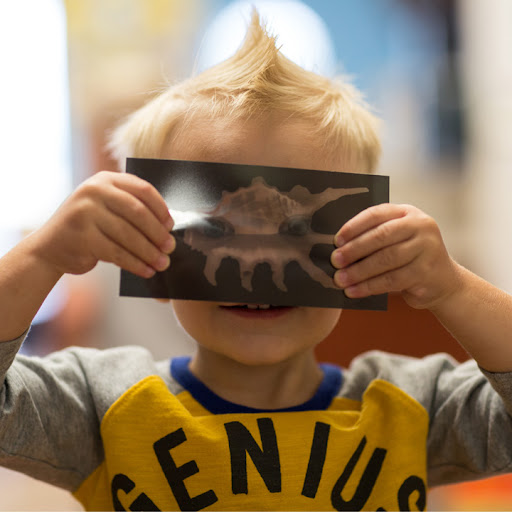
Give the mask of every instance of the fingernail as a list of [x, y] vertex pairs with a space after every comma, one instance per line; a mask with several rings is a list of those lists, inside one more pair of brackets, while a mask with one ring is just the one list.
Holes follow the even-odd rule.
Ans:
[[143, 274], [145, 278], [152, 278], [155, 274], [156, 273], [155, 271], [152, 267], [148, 266], [146, 266], [143, 271]]
[[174, 221], [170, 216], [165, 223], [165, 228], [169, 231], [171, 231], [173, 229], [174, 225]]
[[344, 265], [344, 259], [342, 254], [338, 251], [334, 251], [332, 254], [331, 258], [331, 262], [335, 268], [342, 268]]
[[344, 271], [337, 271], [335, 274], [334, 278], [335, 282], [339, 287], [344, 288], [348, 283], [348, 276], [346, 272]]
[[170, 260], [169, 256], [165, 254], [161, 254], [158, 258], [155, 267], [157, 270], [162, 271], [166, 269], [170, 264]]
[[340, 235], [336, 235], [334, 241], [335, 245], [338, 247], [340, 247], [344, 245], [345, 243], [344, 239]]
[[358, 298], [357, 295], [357, 287], [356, 285], [345, 288], [344, 291], [345, 295], [349, 298]]
[[175, 240], [173, 236], [169, 235], [169, 236], [162, 245], [161, 247], [162, 251], [166, 253], [167, 254], [173, 251], [175, 247]]

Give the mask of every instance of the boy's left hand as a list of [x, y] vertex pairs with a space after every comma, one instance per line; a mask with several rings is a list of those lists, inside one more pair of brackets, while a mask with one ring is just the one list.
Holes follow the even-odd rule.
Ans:
[[407, 303], [416, 308], [430, 308], [449, 296], [458, 289], [460, 281], [457, 263], [449, 256], [443, 241], [438, 225], [433, 219], [417, 208], [407, 205], [396, 205], [387, 203], [368, 208], [345, 223], [335, 236], [336, 249], [332, 252], [331, 261], [337, 270], [334, 277], [335, 284], [344, 289], [346, 295], [351, 298], [358, 298], [390, 292], [401, 292]]

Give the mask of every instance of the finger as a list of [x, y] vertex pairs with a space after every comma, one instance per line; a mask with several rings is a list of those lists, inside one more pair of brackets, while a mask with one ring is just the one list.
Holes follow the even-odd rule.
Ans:
[[393, 245], [380, 250], [369, 256], [335, 273], [334, 278], [335, 284], [342, 288], [346, 288], [373, 278], [380, 275], [402, 268], [411, 263], [419, 257], [420, 253], [419, 245], [413, 240]]
[[153, 244], [138, 230], [129, 222], [123, 218], [115, 215], [110, 212], [106, 212], [104, 216], [97, 222], [97, 227], [103, 235], [117, 245], [157, 271], [163, 271], [169, 266], [170, 262], [169, 256], [160, 250]]
[[99, 241], [95, 244], [95, 248], [98, 255], [98, 259], [112, 263], [123, 269], [141, 277], [148, 279], [155, 275], [155, 269], [150, 266], [116, 243], [108, 238], [109, 237], [102, 236]]
[[355, 284], [344, 289], [344, 293], [350, 298], [360, 298], [392, 292], [399, 292], [403, 290], [409, 285], [414, 276], [411, 264], [406, 266], [374, 277], [365, 281]]
[[117, 176], [115, 180], [115, 185], [136, 197], [150, 209], [158, 220], [170, 231], [174, 224], [173, 220], [169, 212], [169, 209], [162, 196], [154, 186], [148, 182], [134, 175], [124, 173]]
[[367, 208], [344, 224], [335, 236], [335, 244], [339, 247], [365, 232], [385, 222], [406, 216], [408, 212], [407, 205], [397, 205], [386, 203]]
[[106, 205], [109, 210], [117, 216], [126, 220], [142, 233], [155, 245], [162, 251], [166, 253], [172, 252], [176, 245], [175, 239], [147, 206], [136, 197], [129, 193], [119, 189], [114, 189], [111, 194]]
[[375, 227], [363, 233], [332, 252], [331, 257], [331, 263], [336, 268], [344, 268], [388, 246], [392, 246], [408, 240], [414, 236], [415, 232], [415, 224], [412, 222], [407, 223], [403, 221], [403, 218], [395, 219], [379, 224]]

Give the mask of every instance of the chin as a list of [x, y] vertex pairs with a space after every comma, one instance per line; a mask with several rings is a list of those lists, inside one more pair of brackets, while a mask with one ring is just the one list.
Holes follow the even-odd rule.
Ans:
[[241, 365], [252, 367], [261, 367], [278, 365], [296, 358], [303, 355], [307, 352], [314, 350], [309, 346], [303, 349], [298, 350], [296, 344], [292, 347], [278, 346], [279, 341], [262, 342], [253, 341], [250, 347], [243, 347], [247, 350], [233, 350], [223, 354], [224, 356]]

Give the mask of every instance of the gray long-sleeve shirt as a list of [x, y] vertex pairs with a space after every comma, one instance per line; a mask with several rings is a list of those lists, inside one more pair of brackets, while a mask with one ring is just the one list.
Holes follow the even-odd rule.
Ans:
[[255, 410], [233, 404], [217, 396], [191, 374], [186, 357], [156, 363], [147, 350], [136, 346], [103, 350], [73, 347], [43, 358], [15, 356], [24, 338], [0, 344], [0, 464], [72, 491], [88, 509], [274, 509], [396, 509], [423, 508], [426, 487], [512, 471], [512, 403], [512, 374], [490, 374], [481, 371], [474, 362], [458, 364], [444, 354], [418, 359], [376, 352], [359, 356], [346, 370], [324, 365], [324, 380], [316, 395], [304, 405], [281, 411]]

